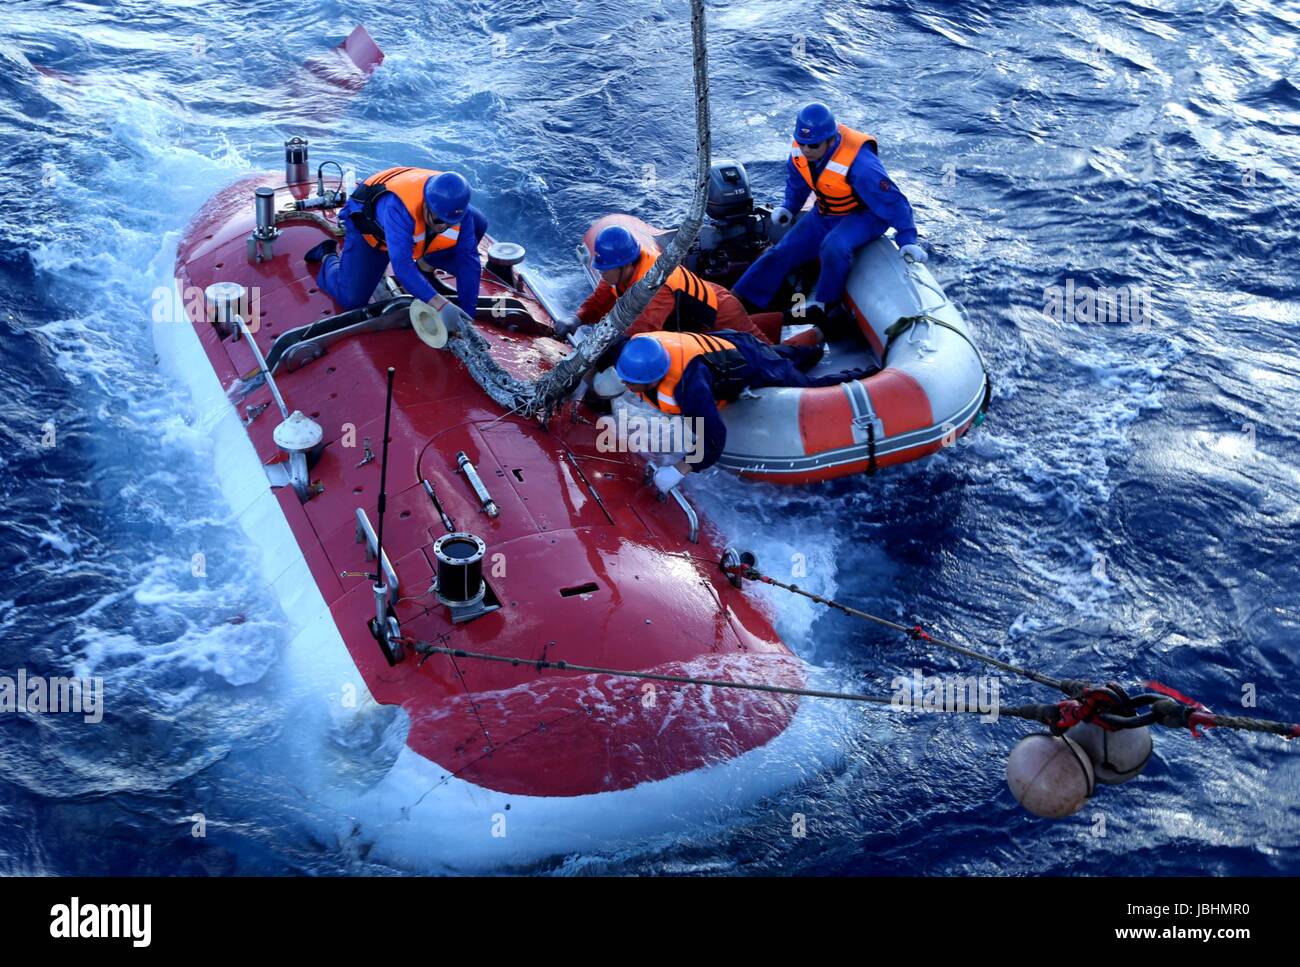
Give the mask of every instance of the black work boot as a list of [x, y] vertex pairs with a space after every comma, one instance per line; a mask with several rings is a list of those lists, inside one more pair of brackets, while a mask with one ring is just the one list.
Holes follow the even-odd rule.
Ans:
[[326, 255], [335, 254], [337, 250], [337, 241], [333, 239], [328, 239], [323, 241], [308, 251], [304, 256], [305, 262], [314, 264], [321, 262]]
[[812, 325], [824, 332], [827, 317], [825, 307], [818, 303], [809, 302], [782, 311], [783, 325]]
[[819, 364], [825, 355], [826, 347], [824, 340], [817, 344], [808, 361], [802, 368], [805, 372], [812, 369]]

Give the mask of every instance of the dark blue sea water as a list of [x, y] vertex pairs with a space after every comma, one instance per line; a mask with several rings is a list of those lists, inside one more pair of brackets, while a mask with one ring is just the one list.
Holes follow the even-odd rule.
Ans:
[[[572, 249], [593, 217], [619, 209], [667, 224], [684, 212], [693, 164], [688, 28], [682, 1], [237, 3], [25, 2], [9, 6], [0, 62], [0, 673], [102, 675], [113, 701], [97, 728], [70, 716], [0, 715], [0, 873], [387, 873], [332, 833], [349, 789], [362, 789], [401, 743], [390, 717], [347, 728], [307, 713], [284, 658], [286, 628], [210, 472], [215, 455], [183, 389], [156, 367], [151, 330], [156, 288], [167, 287], [178, 234], [205, 197], [246, 171], [280, 166], [279, 142], [297, 133], [364, 172], [403, 161], [471, 172], [495, 234], [528, 243], [531, 262], [570, 305], [583, 293]], [[1300, 432], [1300, 238], [1300, 13], [1294, 5], [1251, 1], [711, 3], [714, 154], [744, 160], [763, 201], [777, 201], [791, 115], [805, 99], [828, 101], [846, 122], [878, 133], [888, 169], [913, 202], [935, 274], [971, 317], [995, 380], [989, 423], [929, 463], [795, 491], [707, 475], [690, 492], [734, 542], [754, 548], [775, 576], [806, 560], [805, 585], [1054, 673], [1137, 685], [1152, 676], [1226, 712], [1253, 686], [1261, 716], [1300, 720]], [[557, 872], [984, 874], [1295, 874], [1300, 872], [1300, 747], [1267, 736], [1163, 734], [1142, 780], [1103, 792], [1072, 820], [1038, 821], [1019, 810], [1003, 784], [1004, 757], [1025, 727], [923, 716], [881, 730], [868, 711], [841, 764], [714, 830], [683, 829], [670, 842], [548, 863]], [[781, 631], [800, 653], [857, 688], [882, 690], [900, 669], [958, 670], [870, 629], [776, 596]], [[295, 81], [299, 65], [362, 22], [389, 58], [356, 98], [333, 104]], [[1147, 315], [1108, 323], [1044, 313], [1053, 285], [1122, 288], [1150, 301]], [[1050, 700], [1041, 689], [1017, 686], [1003, 701]], [[808, 816], [807, 838], [788, 835], [793, 812]], [[207, 837], [191, 836], [194, 814], [207, 817]]]

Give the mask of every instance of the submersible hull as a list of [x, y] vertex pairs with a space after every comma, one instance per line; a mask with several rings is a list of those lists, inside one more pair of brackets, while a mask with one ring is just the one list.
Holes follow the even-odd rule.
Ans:
[[[409, 720], [406, 747], [368, 798], [363, 836], [394, 851], [430, 850], [452, 863], [515, 862], [608, 844], [612, 838], [672, 829], [773, 791], [801, 776], [820, 743], [791, 729], [800, 706], [791, 696], [540, 667], [541, 661], [799, 687], [805, 674], [763, 610], [730, 583], [717, 565], [723, 550], [704, 526], [692, 541], [685, 509], [646, 486], [639, 457], [600, 448], [593, 413], [553, 418], [548, 426], [501, 412], [453, 354], [427, 348], [399, 315], [324, 339], [293, 342], [311, 322], [328, 331], [340, 310], [319, 288], [304, 254], [324, 238], [334, 216], [282, 221], [269, 245], [255, 245], [254, 189], [272, 187], [274, 211], [285, 214], [310, 188], [258, 174], [220, 191], [194, 218], [179, 242], [175, 267], [177, 320], [157, 326], [159, 351], [191, 388], [202, 424], [212, 435], [220, 483], [285, 611], [296, 656], [350, 655], [363, 700], [401, 707]], [[483, 297], [510, 306], [509, 317], [478, 322], [497, 362], [522, 379], [536, 378], [566, 353], [543, 302], [520, 273], [483, 271]], [[375, 603], [371, 539], [379, 488], [387, 369], [397, 369], [389, 444], [384, 554], [391, 567], [392, 610], [405, 640], [517, 660], [502, 662], [406, 649], [392, 667], [372, 632]], [[217, 282], [242, 286], [250, 332], [289, 411], [298, 411], [321, 429], [303, 488], [292, 485], [288, 456], [272, 435], [283, 420], [248, 338], [225, 320], [212, 321], [203, 295]], [[484, 541], [485, 597], [468, 621], [432, 593], [435, 541], [449, 530], [451, 525]], [[499, 512], [491, 517], [461, 467], [461, 453], [472, 463]]]

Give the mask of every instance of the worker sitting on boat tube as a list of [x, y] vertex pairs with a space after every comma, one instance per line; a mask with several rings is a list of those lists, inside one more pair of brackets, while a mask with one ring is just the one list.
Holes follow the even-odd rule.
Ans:
[[457, 303], [472, 319], [476, 314], [481, 272], [478, 245], [487, 228], [487, 219], [469, 204], [472, 190], [461, 174], [410, 167], [394, 167], [373, 175], [354, 191], [338, 216], [345, 229], [342, 255], [334, 254], [336, 243], [329, 239], [305, 254], [307, 262], [322, 262], [316, 284], [346, 311], [367, 304], [390, 261], [396, 278], [407, 293], [427, 303], [437, 294], [423, 271], [444, 270], [456, 277]]
[[877, 155], [876, 138], [837, 123], [829, 107], [811, 102], [798, 113], [788, 164], [784, 204], [773, 212], [772, 219], [777, 225], [788, 225], [812, 193], [816, 192], [816, 207], [793, 226], [776, 245], [755, 261], [734, 286], [733, 293], [753, 309], [766, 309], [787, 276], [797, 268], [820, 257], [820, 274], [812, 299], [803, 305], [805, 320], [819, 325], [828, 309], [840, 300], [855, 252], [893, 226], [903, 256], [925, 263], [928, 253], [917, 243], [917, 232], [910, 203], [887, 174]]
[[[704, 280], [679, 265], [667, 278], [645, 309], [624, 333], [629, 336], [658, 331], [706, 332], [727, 329], [748, 333], [764, 343], [774, 341], [750, 317], [738, 300], [724, 287]], [[594, 241], [593, 267], [600, 272], [602, 280], [577, 310], [574, 322], [560, 328], [559, 334], [563, 335], [581, 325], [597, 323], [611, 311], [617, 299], [643, 277], [656, 261], [657, 253], [644, 248], [628, 229], [618, 224], [604, 227]], [[777, 340], [780, 334], [780, 322], [777, 318], [775, 329]]]
[[726, 442], [726, 427], [719, 414], [720, 408], [737, 399], [744, 389], [776, 386], [815, 387], [834, 385], [866, 374], [863, 369], [822, 376], [808, 376], [804, 371], [821, 359], [822, 346], [808, 345], [766, 344], [748, 333], [720, 330], [705, 334], [660, 331], [635, 336], [623, 344], [614, 369], [625, 386], [661, 412], [695, 418], [703, 433], [703, 457], [693, 464], [686, 460], [657, 469], [653, 483], [664, 494], [677, 485], [689, 471], [706, 469], [719, 459]]

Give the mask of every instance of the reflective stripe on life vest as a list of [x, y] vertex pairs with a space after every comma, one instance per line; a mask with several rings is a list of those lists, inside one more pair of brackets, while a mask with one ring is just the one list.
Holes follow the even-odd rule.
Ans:
[[[422, 255], [444, 250], [454, 247], [458, 241], [460, 233], [460, 225], [456, 223], [434, 237], [421, 254]], [[412, 236], [417, 246], [423, 241], [427, 233]], [[420, 256], [412, 256], [417, 258]]]
[[813, 178], [810, 165], [800, 150], [797, 142], [792, 142], [791, 160], [803, 178], [818, 196], [818, 211], [824, 214], [839, 215], [851, 213], [864, 207], [848, 180], [848, 174], [853, 162], [865, 144], [874, 153], [878, 153], [878, 143], [874, 136], [839, 125], [840, 143], [817, 177]]

